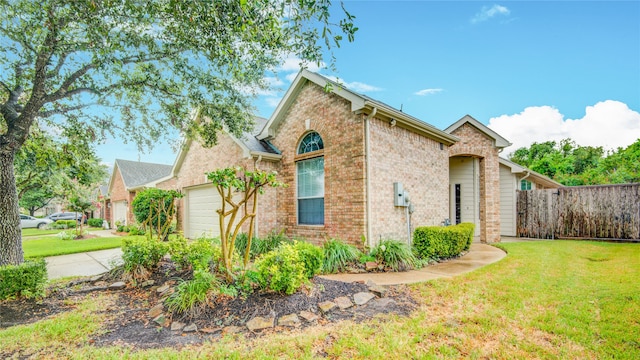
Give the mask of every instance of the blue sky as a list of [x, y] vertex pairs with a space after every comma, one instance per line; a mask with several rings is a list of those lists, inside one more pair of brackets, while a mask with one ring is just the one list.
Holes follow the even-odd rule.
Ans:
[[[503, 1], [499, 2], [421, 1], [346, 1], [346, 8], [355, 15], [359, 29], [354, 43], [345, 43], [336, 52], [338, 73], [311, 67], [324, 75], [336, 76], [348, 87], [391, 105], [442, 129], [467, 114], [488, 125], [514, 144], [506, 153], [536, 141], [557, 140], [571, 136], [580, 145], [603, 146], [608, 149], [629, 145], [640, 136], [640, 1], [635, 1]], [[169, 147], [160, 145], [148, 154], [138, 154], [135, 147], [112, 140], [98, 147], [98, 155], [109, 165], [116, 158], [172, 164], [175, 158]], [[255, 104], [259, 115], [268, 118], [297, 71], [297, 59], [286, 59], [274, 82], [279, 89], [256, 99]]]

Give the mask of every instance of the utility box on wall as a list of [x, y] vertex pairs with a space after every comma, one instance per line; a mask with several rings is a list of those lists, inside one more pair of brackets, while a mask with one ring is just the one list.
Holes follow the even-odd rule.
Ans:
[[394, 206], [405, 207], [409, 206], [410, 202], [409, 200], [409, 196], [407, 192], [403, 190], [403, 186], [402, 183], [398, 182], [394, 182]]

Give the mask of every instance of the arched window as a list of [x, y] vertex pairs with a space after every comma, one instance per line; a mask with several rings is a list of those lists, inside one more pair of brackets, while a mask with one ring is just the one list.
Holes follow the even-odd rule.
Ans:
[[318, 151], [318, 156], [301, 160], [296, 162], [297, 172], [298, 224], [307, 225], [324, 225], [324, 157], [322, 152], [319, 152], [324, 148], [322, 139], [317, 132], [311, 132], [302, 139], [297, 150], [298, 155], [310, 153]]
[[324, 148], [322, 139], [317, 132], [311, 132], [306, 135], [299, 144], [297, 154], [304, 154], [310, 152], [321, 150]]

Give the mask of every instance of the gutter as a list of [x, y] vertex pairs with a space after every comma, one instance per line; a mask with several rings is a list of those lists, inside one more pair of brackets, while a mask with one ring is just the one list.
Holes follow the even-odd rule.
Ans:
[[[460, 140], [458, 137], [446, 133], [436, 128], [431, 125], [407, 115], [407, 114], [387, 106], [383, 106], [382, 110], [401, 122], [411, 129], [420, 131], [441, 142], [448, 146], [452, 145]], [[365, 101], [365, 106], [369, 106], [376, 110], [381, 105], [370, 101]]]
[[372, 247], [372, 239], [371, 216], [371, 184], [370, 147], [370, 129], [369, 124], [371, 119], [376, 115], [377, 111], [377, 107], [374, 106], [371, 113], [365, 117], [364, 122], [365, 149], [366, 183], [366, 235], [367, 243], [370, 248]]

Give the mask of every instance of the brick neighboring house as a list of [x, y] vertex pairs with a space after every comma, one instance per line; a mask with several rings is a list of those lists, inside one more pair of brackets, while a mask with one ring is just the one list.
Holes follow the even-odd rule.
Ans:
[[218, 168], [239, 165], [250, 169], [277, 170], [279, 179], [290, 187], [267, 190], [260, 200], [256, 221], [258, 235], [262, 236], [271, 231], [285, 231], [288, 236], [302, 237], [316, 243], [335, 236], [361, 246], [363, 237], [371, 247], [383, 239], [409, 240], [414, 227], [467, 221], [476, 223], [478, 240], [489, 243], [500, 241], [500, 186], [499, 153], [509, 142], [470, 116], [465, 116], [444, 131], [367, 96], [350, 91], [318, 74], [303, 69], [298, 75], [269, 119], [257, 119], [256, 130], [237, 138], [224, 131], [220, 134], [218, 144], [207, 150], [196, 142], [187, 141], [179, 153], [170, 176], [157, 184], [160, 188], [181, 190], [186, 196], [179, 202], [178, 222], [186, 237], [194, 238], [202, 235], [217, 236], [219, 231], [216, 210], [220, 202], [219, 196], [204, 174]]
[[103, 209], [105, 209], [105, 217], [113, 228], [118, 221], [125, 225], [135, 223], [135, 219], [130, 206], [137, 192], [147, 187], [155, 187], [157, 182], [161, 179], [165, 178], [171, 173], [172, 165], [158, 164], [116, 159], [111, 177], [108, 186], [108, 195], [103, 202]]

